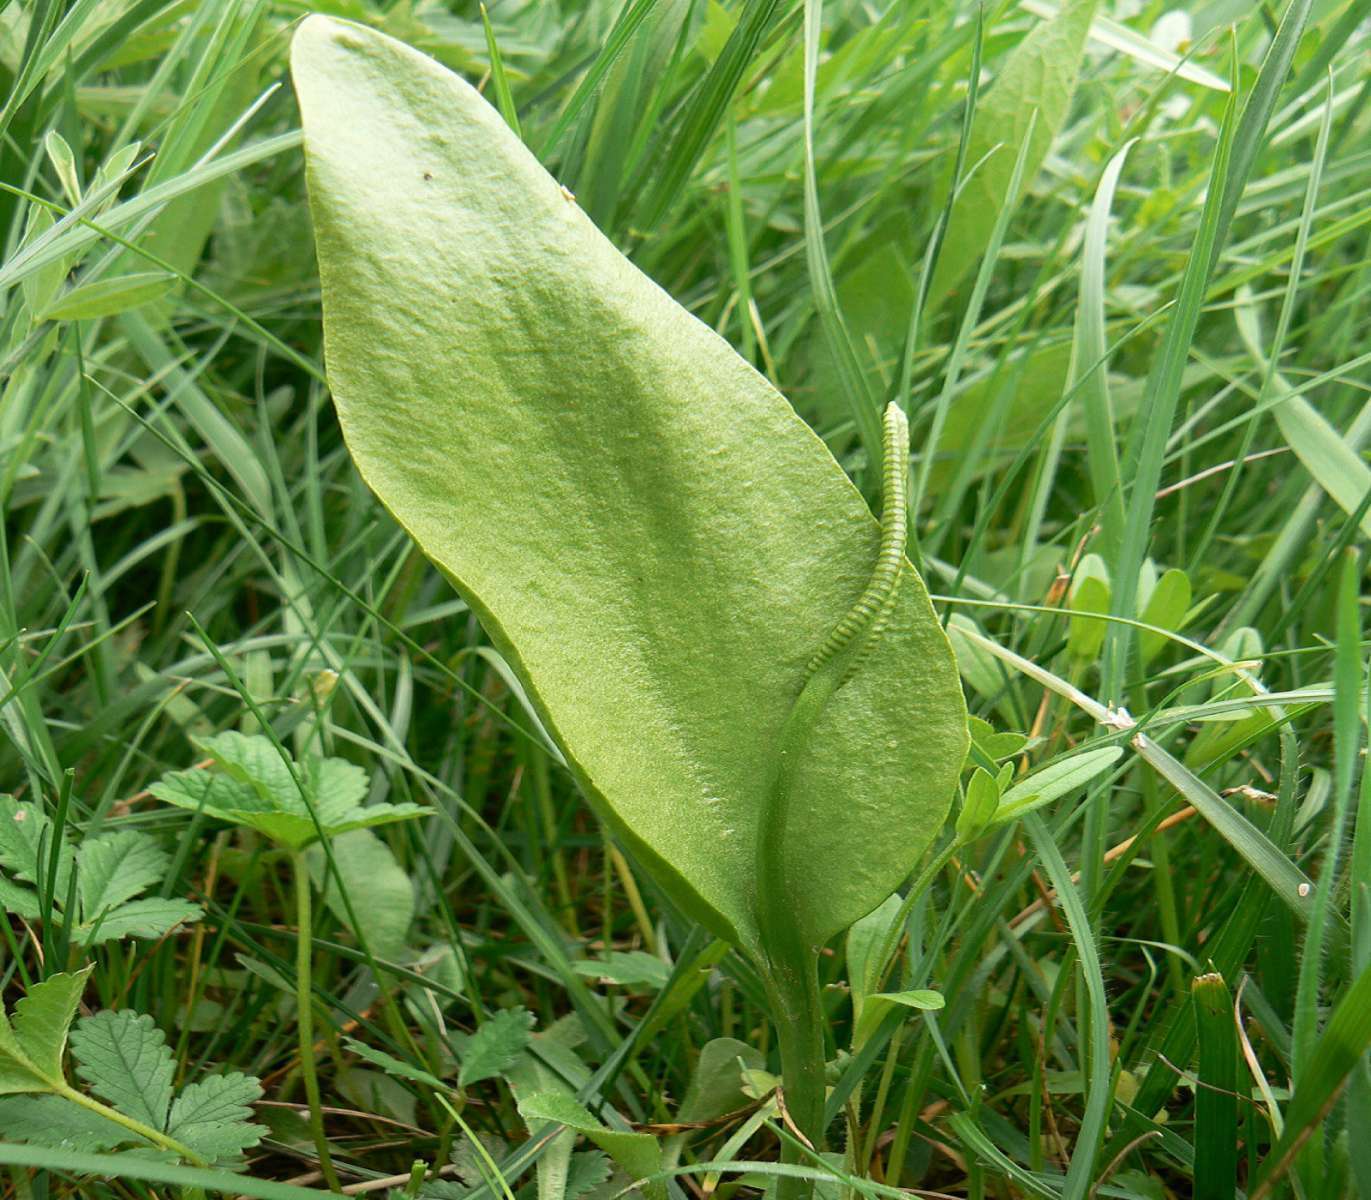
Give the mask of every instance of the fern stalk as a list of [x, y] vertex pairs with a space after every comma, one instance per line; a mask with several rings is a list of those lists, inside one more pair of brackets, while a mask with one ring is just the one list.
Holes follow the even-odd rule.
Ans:
[[[907, 534], [908, 427], [903, 411], [893, 402], [886, 409], [883, 426], [883, 504], [879, 552], [865, 590], [810, 660], [802, 688], [780, 733], [776, 772], [758, 842], [759, 923], [764, 939], [764, 962], [781, 1056], [785, 1102], [793, 1126], [816, 1151], [823, 1147], [825, 1090], [824, 1015], [817, 973], [817, 947], [808, 944], [795, 918], [796, 882], [790, 877], [787, 832], [797, 769], [809, 747], [813, 731], [832, 697], [858, 671], [883, 631], [895, 602]], [[777, 1182], [780, 1200], [799, 1200], [813, 1192], [810, 1181], [786, 1177]], [[782, 1161], [795, 1164], [803, 1157], [797, 1146], [786, 1144]]]

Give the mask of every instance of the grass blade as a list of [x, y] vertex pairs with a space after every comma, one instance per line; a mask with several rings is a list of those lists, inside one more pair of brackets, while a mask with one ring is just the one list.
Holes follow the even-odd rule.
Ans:
[[1081, 281], [1068, 387], [1078, 389], [1085, 414], [1089, 466], [1095, 502], [1101, 511], [1102, 543], [1106, 557], [1115, 560], [1122, 545], [1124, 520], [1123, 489], [1117, 452], [1117, 440], [1107, 374], [1107, 354], [1105, 320], [1105, 262], [1110, 214], [1115, 192], [1126, 159], [1135, 142], [1130, 140], [1115, 155], [1104, 170], [1088, 218], [1082, 257]]
[[811, 286], [821, 329], [837, 365], [844, 392], [872, 473], [880, 459], [882, 438], [878, 403], [856, 351], [839, 305], [825, 243], [814, 156], [814, 108], [819, 42], [822, 26], [822, 0], [805, 0], [804, 51], [804, 96], [803, 105], [805, 246]]
[[1211, 973], [1195, 978], [1192, 989], [1199, 1056], [1198, 1079], [1195, 1095], [1195, 1187], [1194, 1200], [1232, 1200], [1236, 1190], [1238, 1154], [1238, 1121], [1237, 1100], [1238, 1048], [1232, 1000], [1221, 974]]
[[1361, 973], [1339, 1000], [1309, 1059], [1284, 1116], [1284, 1131], [1262, 1165], [1250, 1194], [1252, 1200], [1263, 1200], [1272, 1190], [1311, 1136], [1321, 1131], [1324, 1121], [1336, 1102], [1351, 1072], [1359, 1067], [1371, 1046], [1371, 968]]
[[1109, 1053], [1109, 1011], [1101, 965], [1087, 912], [1055, 840], [1039, 813], [1026, 815], [1023, 823], [1043, 864], [1065, 914], [1076, 949], [1089, 1006], [1089, 1042], [1086, 1060], [1086, 1107], [1061, 1194], [1064, 1200], [1082, 1200], [1090, 1194], [1094, 1180], [1094, 1166], [1112, 1098], [1111, 1078], [1112, 1066]]
[[641, 210], [640, 227], [645, 231], [655, 229], [675, 202], [680, 199], [685, 184], [708, 143], [718, 129], [748, 66], [779, 5], [779, 0], [749, 0], [723, 49], [694, 93], [659, 166], [659, 174]]
[[[1207, 195], [1176, 302], [1162, 344], [1146, 382], [1142, 400], [1142, 418], [1135, 424], [1124, 474], [1132, 480], [1120, 550], [1111, 564], [1112, 583], [1111, 612], [1124, 617], [1137, 616], [1138, 574], [1144, 560], [1165, 453], [1184, 382], [1184, 371], [1199, 322], [1207, 286], [1226, 227], [1222, 221], [1222, 197], [1235, 180], [1229, 166], [1236, 128], [1235, 96], [1228, 99]], [[1126, 676], [1126, 658], [1131, 637], [1125, 628], [1112, 628], [1107, 639], [1102, 691], [1108, 696], [1121, 696]]]
[[495, 33], [490, 21], [486, 5], [481, 2], [480, 11], [490, 62], [491, 80], [495, 93], [498, 107], [504, 119], [517, 136], [522, 136], [516, 107], [512, 97], [504, 64]]

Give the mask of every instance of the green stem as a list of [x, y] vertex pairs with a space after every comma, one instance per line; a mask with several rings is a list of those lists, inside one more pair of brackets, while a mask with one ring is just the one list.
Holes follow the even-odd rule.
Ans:
[[[792, 1123], [817, 1152], [823, 1149], [826, 1090], [825, 1019], [819, 986], [817, 954], [811, 954], [801, 970], [790, 966], [771, 973], [769, 979], [778, 1045], [780, 1052], [785, 1108]], [[812, 1180], [782, 1176], [778, 1181], [777, 1200], [806, 1200], [813, 1192]], [[782, 1146], [782, 1163], [810, 1164], [809, 1154], [786, 1139]]]
[[210, 1168], [210, 1163], [181, 1142], [88, 1096], [67, 1084], [63, 1083], [57, 1090], [64, 1098], [121, 1126], [157, 1146], [173, 1153], [191, 1165], [200, 1168]]
[[341, 1186], [333, 1165], [324, 1129], [320, 1093], [314, 1056], [312, 973], [312, 886], [307, 864], [302, 853], [294, 853], [291, 857], [297, 913], [297, 959], [296, 963], [297, 1021], [301, 1070], [309, 1111], [309, 1124], [318, 1155], [320, 1171], [329, 1190], [340, 1194]]

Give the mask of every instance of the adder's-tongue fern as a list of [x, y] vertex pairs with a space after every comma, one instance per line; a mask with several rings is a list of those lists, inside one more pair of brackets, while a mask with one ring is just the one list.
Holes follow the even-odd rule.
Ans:
[[817, 975], [817, 949], [806, 936], [800, 915], [807, 900], [807, 874], [797, 872], [793, 853], [788, 853], [787, 827], [793, 806], [797, 769], [806, 757], [816, 725], [832, 696], [857, 672], [878, 640], [894, 606], [903, 559], [906, 534], [908, 430], [904, 414], [894, 403], [886, 409], [884, 421], [884, 491], [879, 552], [866, 588], [809, 662], [802, 685], [781, 730], [771, 782], [760, 821], [757, 860], [757, 924], [763, 940], [760, 951], [777, 1026], [789, 1110], [800, 1130], [821, 1131], [824, 1096], [824, 1016]]

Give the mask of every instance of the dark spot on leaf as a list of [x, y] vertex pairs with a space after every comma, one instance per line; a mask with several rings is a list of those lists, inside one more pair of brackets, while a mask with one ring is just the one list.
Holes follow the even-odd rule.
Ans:
[[431, 173], [427, 171], [423, 173], [423, 179], [426, 181], [430, 181], [434, 178]]

